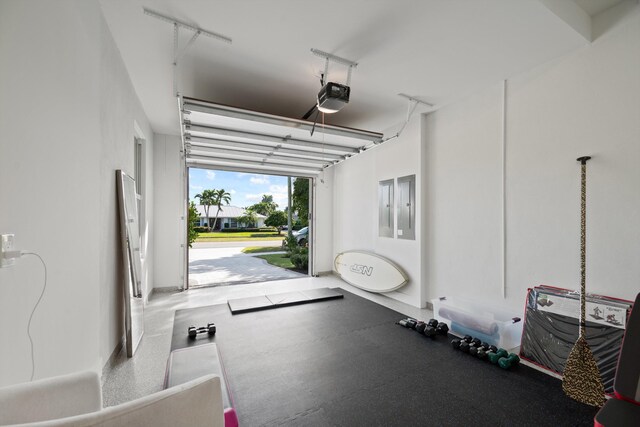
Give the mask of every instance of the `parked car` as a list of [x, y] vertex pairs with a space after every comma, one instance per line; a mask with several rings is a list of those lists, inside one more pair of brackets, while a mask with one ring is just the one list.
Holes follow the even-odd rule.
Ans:
[[[308, 227], [305, 227], [297, 231], [292, 231], [291, 235], [295, 238], [298, 245], [304, 247], [307, 245], [308, 241]], [[287, 244], [287, 240], [285, 238], [282, 243], [282, 248], [286, 248]]]
[[299, 246], [303, 246], [304, 248], [308, 242], [308, 227], [305, 227], [300, 230], [296, 232], [294, 230], [293, 234]]

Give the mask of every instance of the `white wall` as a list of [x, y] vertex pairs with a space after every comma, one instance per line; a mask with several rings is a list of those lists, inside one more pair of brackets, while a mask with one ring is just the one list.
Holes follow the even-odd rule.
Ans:
[[425, 214], [423, 218], [425, 252], [423, 260], [428, 299], [439, 296], [450, 295], [455, 291], [469, 295], [482, 294], [501, 295], [501, 110], [502, 85], [498, 85], [481, 92], [470, 99], [442, 109], [423, 117], [423, 134], [426, 157], [424, 182], [425, 190]]
[[313, 245], [315, 253], [315, 274], [327, 273], [333, 271], [333, 226], [334, 222], [333, 213], [333, 202], [334, 168], [328, 168], [315, 179], [315, 198], [316, 214], [314, 219], [315, 233]]
[[432, 113], [424, 121], [424, 136], [428, 160], [424, 180], [427, 190], [425, 219], [430, 241], [423, 262], [428, 265], [427, 298], [445, 295], [472, 296], [521, 311], [527, 288], [543, 283], [574, 289], [580, 285], [579, 250], [579, 210], [580, 168], [576, 158], [583, 155], [594, 156], [588, 165], [587, 270], [587, 291], [631, 299], [640, 291], [640, 193], [638, 187], [640, 178], [640, 13], [636, 13], [607, 31], [590, 46], [559, 61], [509, 80], [507, 102], [506, 209], [507, 227], [507, 300], [502, 300], [500, 277], [500, 167], [500, 114], [503, 87], [497, 85], [463, 101]]
[[154, 183], [155, 187], [154, 206], [154, 251], [157, 261], [154, 266], [155, 288], [181, 288], [183, 282], [184, 250], [182, 246], [185, 242], [185, 225], [182, 219], [184, 199], [184, 184], [181, 155], [181, 141], [179, 136], [156, 134], [154, 138]]
[[422, 200], [418, 196], [422, 190], [421, 169], [422, 158], [420, 116], [415, 115], [399, 137], [334, 166], [333, 199], [333, 257], [345, 250], [367, 250], [388, 258], [403, 268], [410, 278], [409, 283], [395, 292], [385, 294], [391, 297], [415, 306], [424, 306], [422, 283], [421, 241], [422, 226], [419, 221], [416, 225], [416, 240], [406, 240], [378, 236], [378, 185], [379, 181], [416, 174], [416, 218], [422, 218]]
[[[86, 369], [99, 371], [122, 337], [122, 286], [119, 275], [120, 255], [115, 184], [115, 168], [133, 173], [133, 121], [137, 121], [151, 138], [151, 133], [97, 3], [93, 1], [16, 1], [0, 3], [0, 125], [0, 233], [15, 232], [18, 248], [39, 253], [47, 263], [48, 281], [45, 295], [33, 319], [32, 329], [37, 378]], [[43, 271], [36, 258], [25, 257], [14, 267], [0, 270], [0, 386], [29, 380], [31, 365], [26, 329], [29, 315], [39, 295], [43, 281]]]

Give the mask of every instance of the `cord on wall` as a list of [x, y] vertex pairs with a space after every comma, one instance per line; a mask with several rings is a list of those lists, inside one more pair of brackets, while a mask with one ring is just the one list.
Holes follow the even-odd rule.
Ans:
[[39, 254], [33, 252], [23, 251], [21, 255], [29, 255], [37, 257], [43, 265], [44, 275], [44, 281], [41, 293], [30, 315], [27, 327], [27, 333], [30, 343], [31, 363], [32, 367], [31, 372], [30, 381], [33, 381], [35, 372], [35, 368], [34, 349], [33, 340], [30, 331], [32, 320], [37, 308], [39, 305], [44, 295], [46, 289], [47, 283], [47, 269], [46, 264], [43, 259]]
[[35, 372], [35, 367], [34, 348], [33, 339], [30, 332], [30, 329], [33, 318], [37, 308], [42, 300], [47, 286], [47, 269], [46, 264], [41, 256], [37, 253], [26, 251], [4, 251], [1, 256], [6, 259], [18, 259], [25, 255], [29, 255], [37, 257], [43, 265], [44, 273], [44, 281], [41, 293], [35, 305], [34, 306], [30, 315], [27, 327], [27, 334], [30, 344], [31, 366], [31, 372], [30, 381], [33, 381]]

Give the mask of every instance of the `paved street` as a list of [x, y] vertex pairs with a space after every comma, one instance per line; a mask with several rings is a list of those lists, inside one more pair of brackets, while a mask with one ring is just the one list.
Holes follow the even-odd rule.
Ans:
[[306, 277], [306, 275], [270, 265], [264, 260], [249, 254], [241, 253], [242, 247], [253, 246], [279, 246], [282, 241], [251, 241], [248, 242], [195, 243], [189, 251], [189, 286], [201, 286], [205, 285], [214, 286], [261, 282], [267, 281]]

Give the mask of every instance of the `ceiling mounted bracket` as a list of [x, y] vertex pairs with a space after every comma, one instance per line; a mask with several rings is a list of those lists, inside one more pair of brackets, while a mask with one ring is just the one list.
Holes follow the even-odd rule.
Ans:
[[[188, 24], [167, 16], [146, 8], [143, 8], [143, 13], [147, 15], [163, 21], [172, 24], [174, 33], [173, 38], [173, 92], [174, 96], [179, 96], [178, 85], [178, 64], [179, 60], [200, 35], [204, 35], [230, 44], [232, 43], [232, 39], [224, 35], [202, 29]], [[181, 49], [179, 46], [179, 31], [181, 27], [194, 33], [187, 43]]]
[[352, 73], [352, 69], [357, 67], [359, 65], [355, 62], [317, 49], [313, 48], [312, 47], [311, 51], [314, 55], [325, 58], [325, 67], [323, 77], [323, 84], [327, 84], [327, 79], [329, 62], [334, 62], [348, 67], [348, 72], [347, 77], [346, 86], [350, 86], [350, 82]]
[[397, 133], [389, 137], [384, 139], [379, 142], [375, 142], [369, 145], [364, 147], [365, 150], [373, 146], [381, 144], [391, 139], [399, 137], [409, 122], [417, 106], [421, 104], [430, 108], [434, 108], [434, 104], [429, 103], [420, 99], [419, 98], [402, 93], [400, 93], [397, 95], [408, 100], [406, 119]]

